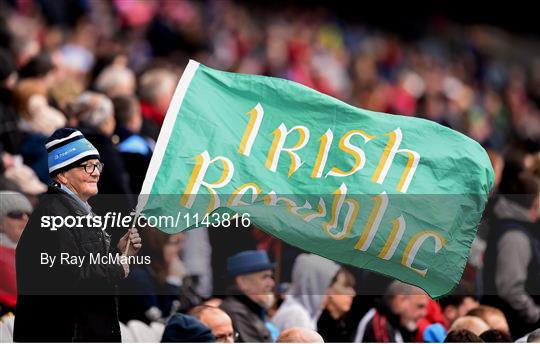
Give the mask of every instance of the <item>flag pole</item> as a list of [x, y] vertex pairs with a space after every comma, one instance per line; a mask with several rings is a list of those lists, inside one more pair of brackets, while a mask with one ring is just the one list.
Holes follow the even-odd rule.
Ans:
[[132, 229], [135, 228], [135, 224], [138, 218], [140, 213], [137, 210], [134, 214], [134, 218], [131, 227], [128, 232], [128, 237], [127, 242], [123, 255], [126, 256], [128, 255], [129, 247], [131, 243], [129, 235], [130, 234]]

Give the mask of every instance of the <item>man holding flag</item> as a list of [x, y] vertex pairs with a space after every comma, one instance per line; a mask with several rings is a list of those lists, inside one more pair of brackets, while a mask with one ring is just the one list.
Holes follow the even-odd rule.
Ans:
[[[98, 341], [117, 342], [121, 341], [115, 292], [115, 285], [129, 274], [129, 266], [126, 262], [105, 264], [91, 263], [90, 255], [106, 255], [110, 253], [134, 255], [140, 250], [142, 243], [137, 231], [134, 227], [120, 239], [117, 248], [111, 247], [110, 236], [99, 227], [80, 227], [67, 225], [67, 217], [93, 218], [93, 214], [87, 200], [98, 193], [97, 184], [103, 168], [98, 151], [77, 129], [65, 128], [56, 130], [47, 141], [49, 175], [55, 182], [33, 212], [17, 246], [16, 254], [18, 295], [14, 335], [14, 340], [20, 342], [35, 342]], [[56, 228], [44, 226], [44, 219], [65, 218], [66, 225]], [[72, 258], [80, 263], [73, 264]]]

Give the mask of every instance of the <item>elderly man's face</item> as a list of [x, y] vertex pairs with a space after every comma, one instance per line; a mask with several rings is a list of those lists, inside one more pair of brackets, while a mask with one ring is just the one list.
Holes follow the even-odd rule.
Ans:
[[240, 290], [255, 302], [268, 309], [272, 306], [275, 300], [273, 290], [275, 283], [272, 270], [266, 270], [239, 276], [235, 279]]
[[80, 167], [76, 167], [64, 172], [58, 174], [58, 178], [61, 183], [65, 185], [73, 191], [84, 201], [98, 193], [98, 189], [97, 184], [101, 174], [96, 166], [91, 174], [85, 171], [84, 165], [97, 165], [100, 161], [96, 159], [85, 161]]
[[416, 322], [421, 318], [425, 316], [427, 312], [428, 296], [422, 293], [423, 294], [403, 295], [398, 295], [394, 297], [394, 305], [393, 309], [400, 317], [402, 325], [410, 330], [414, 330], [416, 327]]
[[231, 318], [223, 311], [218, 309], [214, 310], [208, 311], [202, 313], [200, 320], [204, 324], [209, 328], [216, 339], [216, 342], [225, 342], [230, 343], [234, 342], [234, 332]]

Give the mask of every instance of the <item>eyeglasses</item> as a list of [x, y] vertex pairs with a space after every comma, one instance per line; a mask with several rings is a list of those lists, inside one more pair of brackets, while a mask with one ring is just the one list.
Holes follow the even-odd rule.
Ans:
[[25, 212], [21, 211], [13, 211], [8, 213], [7, 212], [7, 217], [14, 219], [22, 219], [24, 216], [25, 215], [29, 216], [29, 214]]
[[89, 174], [95, 173], [94, 172], [97, 167], [97, 170], [101, 173], [103, 169], [104, 165], [104, 164], [100, 162], [101, 163], [95, 164], [86, 164], [78, 166], [84, 168], [85, 172]]
[[232, 333], [224, 334], [216, 336], [216, 342], [218, 343], [231, 342], [226, 340], [229, 338], [230, 336], [233, 340], [233, 342], [235, 342], [237, 341], [239, 337], [239, 333], [235, 331]]

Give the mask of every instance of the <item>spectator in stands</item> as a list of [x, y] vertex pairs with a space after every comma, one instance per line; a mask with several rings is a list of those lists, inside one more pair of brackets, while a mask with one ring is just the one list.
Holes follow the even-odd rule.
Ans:
[[160, 68], [156, 69], [151, 69], [142, 74], [139, 80], [138, 93], [141, 103], [141, 108], [144, 119], [142, 130], [143, 135], [148, 136], [157, 141], [157, 135], [160, 130], [155, 127], [160, 128], [163, 123], [168, 107], [174, 93], [177, 81], [177, 76], [168, 69]]
[[[212, 298], [214, 284], [212, 280], [212, 276], [214, 267], [211, 263], [212, 255], [215, 254], [209, 240], [209, 230], [213, 230], [202, 227], [193, 230], [187, 231], [185, 239], [186, 244], [182, 254], [182, 260], [190, 274], [191, 278], [196, 284], [196, 293], [202, 297], [207, 299], [205, 303], [214, 303], [214, 306], [218, 307], [222, 299], [218, 298]], [[215, 300], [219, 300], [219, 304], [215, 304]]]
[[464, 316], [457, 319], [450, 328], [449, 332], [455, 331], [466, 330], [473, 332], [474, 334], [478, 336], [489, 329], [489, 326], [481, 319], [477, 317], [473, 316]]
[[454, 294], [446, 296], [438, 300], [441, 307], [444, 318], [447, 321], [443, 324], [447, 328], [451, 327], [454, 321], [460, 317], [465, 316], [470, 310], [479, 306], [479, 304], [475, 296], [469, 293], [465, 293], [465, 289], [458, 287]]
[[103, 69], [96, 79], [95, 84], [95, 88], [96, 90], [105, 94], [109, 97], [112, 98], [119, 96], [130, 96], [135, 94], [136, 80], [134, 73], [126, 65], [127, 62], [124, 56], [123, 58], [118, 58], [110, 65]]
[[[129, 256], [135, 255], [141, 247], [141, 240], [136, 229], [129, 230], [120, 240], [116, 247], [111, 245], [110, 238], [101, 228], [85, 224], [80, 227], [63, 223], [53, 229], [51, 225], [43, 227], [43, 219], [55, 217], [62, 218], [92, 217], [93, 212], [87, 200], [98, 193], [97, 183], [103, 168], [99, 153], [79, 131], [67, 127], [56, 131], [47, 141], [47, 149], [51, 152], [49, 158], [49, 173], [55, 181], [30, 217], [17, 246], [16, 259], [18, 293], [14, 334], [14, 340], [19, 342], [58, 341], [120, 341], [121, 337], [118, 319], [115, 285], [129, 274], [129, 262], [126, 258], [108, 262], [101, 260], [91, 263], [90, 254], [106, 257], [110, 253], [119, 257], [121, 252]], [[72, 261], [74, 256], [80, 264], [62, 264], [59, 257], [67, 254]], [[57, 263], [42, 264], [44, 253], [51, 261], [54, 256]]]
[[334, 277], [326, 293], [324, 305], [323, 303], [324, 308], [317, 322], [317, 330], [326, 342], [350, 342], [354, 340], [357, 323], [351, 328], [347, 318], [352, 305], [355, 294], [354, 288], [355, 284], [354, 276], [347, 270], [342, 267]]
[[231, 289], [231, 294], [225, 298], [220, 307], [231, 317], [235, 329], [239, 334], [239, 342], [270, 342], [275, 341], [279, 333], [276, 327], [267, 320], [267, 310], [271, 308], [275, 299], [272, 291], [275, 285], [273, 275], [274, 263], [271, 263], [266, 252], [250, 250], [240, 252], [232, 256], [227, 259], [227, 272], [230, 277], [234, 279], [234, 285]]
[[509, 334], [510, 332], [509, 326], [506, 318], [504, 314], [499, 309], [492, 307], [483, 305], [476, 308], [470, 310], [466, 315], [479, 317], [487, 323], [490, 328]]
[[44, 83], [47, 87], [51, 86], [54, 82], [54, 73], [55, 65], [52, 57], [50, 53], [42, 51], [31, 57], [29, 61], [20, 68], [19, 73], [19, 79], [31, 79], [38, 80]]
[[[82, 80], [70, 76], [61, 79], [51, 86], [49, 92], [50, 103], [65, 115], [69, 114], [68, 107], [73, 101], [85, 91], [85, 86]], [[78, 119], [74, 118], [67, 118], [67, 127], [78, 127]]]
[[17, 192], [7, 191], [0, 191], [0, 275], [2, 278], [0, 280], [0, 315], [4, 314], [10, 311], [14, 313], [17, 299], [17, 292], [15, 263], [15, 250], [20, 237], [27, 223], [33, 207], [25, 196]]
[[[426, 310], [426, 316], [417, 321], [418, 332], [417, 330], [416, 341], [420, 342], [425, 340], [424, 331], [431, 326], [436, 324], [437, 325], [442, 326], [444, 332], [444, 336], [446, 336], [446, 329], [449, 327], [446, 325], [448, 322], [444, 315], [438, 302], [430, 298], [427, 305]], [[434, 327], [430, 332], [432, 336], [434, 334], [433, 329], [436, 329], [437, 334], [439, 330], [439, 327]]]
[[478, 343], [483, 341], [479, 336], [468, 330], [463, 329], [465, 330], [454, 330], [449, 332], [445, 340], [443, 341], [446, 343], [457, 343], [476, 342]]
[[319, 335], [316, 331], [305, 328], [299, 327], [294, 327], [287, 329], [281, 333], [276, 342], [279, 343], [324, 343], [324, 341], [320, 334]]
[[14, 156], [6, 152], [0, 151], [0, 190], [13, 191], [21, 192], [22, 191], [18, 185], [10, 179], [6, 178], [5, 174], [6, 170], [16, 166], [16, 160]]
[[336, 275], [340, 270], [340, 266], [332, 261], [322, 257], [312, 254], [300, 254], [295, 260], [292, 273], [292, 284], [289, 290], [286, 291], [285, 301], [282, 303], [273, 317], [272, 321], [277, 327], [281, 331], [294, 327], [299, 327], [317, 330], [317, 321], [323, 310], [326, 296], [328, 289], [336, 277]]
[[37, 205], [38, 201], [38, 196], [46, 192], [48, 187], [38, 179], [34, 171], [29, 167], [23, 164], [19, 164], [9, 168], [5, 172], [5, 177], [15, 183], [21, 191], [29, 200], [33, 206]]
[[[137, 265], [132, 268], [130, 275], [121, 285], [122, 294], [120, 316], [121, 320], [125, 322], [135, 319], [148, 323], [155, 321], [162, 321], [179, 310], [179, 297], [181, 293], [183, 280], [187, 273], [179, 256], [183, 243], [183, 233], [169, 235], [155, 229], [148, 228], [141, 232], [141, 237], [145, 244], [141, 251], [140, 255], [150, 257], [150, 264]], [[185, 311], [193, 306], [185, 304], [181, 309]]]
[[508, 332], [501, 331], [496, 329], [491, 329], [484, 332], [480, 335], [480, 337], [484, 342], [495, 343], [507, 343], [514, 342], [508, 333]]
[[459, 284], [452, 294], [439, 299], [438, 302], [431, 300], [428, 304], [427, 311], [427, 315], [418, 321], [418, 328], [417, 341], [427, 341], [428, 337], [432, 339], [430, 342], [436, 342], [435, 337], [442, 335], [442, 341], [446, 335], [447, 330], [453, 323], [458, 318], [465, 315], [469, 310], [478, 306], [479, 304], [475, 297], [465, 285]]
[[216, 339], [208, 327], [203, 324], [196, 318], [192, 316], [179, 313], [175, 313], [169, 320], [165, 328], [161, 341], [163, 343], [173, 343], [177, 342], [196, 343], [200, 342], [215, 343]]
[[120, 96], [112, 99], [117, 126], [115, 131], [119, 138], [118, 150], [122, 157], [127, 170], [130, 171], [130, 184], [131, 190], [135, 193], [139, 193], [151, 159], [154, 142], [150, 139], [144, 137], [139, 134], [142, 126], [142, 117], [139, 103], [135, 96]]
[[205, 305], [200, 305], [193, 308], [189, 313], [189, 314], [194, 316], [202, 323], [209, 328], [216, 339], [216, 342], [231, 343], [235, 342], [238, 336], [238, 333], [234, 331], [231, 318], [224, 311], [219, 308]]
[[25, 163], [34, 170], [42, 182], [46, 183], [50, 183], [50, 179], [47, 173], [47, 153], [44, 147], [46, 139], [56, 130], [64, 126], [66, 122], [65, 116], [61, 113], [48, 105], [47, 96], [47, 88], [45, 82], [39, 79], [26, 79], [19, 82], [15, 87], [13, 93], [13, 100], [15, 108], [19, 116], [19, 127], [21, 131], [25, 133], [25, 138], [20, 148], [20, 152], [24, 159]]
[[[488, 237], [484, 273], [485, 303], [498, 308], [508, 317], [510, 328], [513, 336], [518, 338], [533, 329], [538, 327], [540, 323], [540, 300], [537, 295], [540, 295], [540, 240], [537, 234], [537, 222], [540, 217], [539, 194], [539, 182], [537, 177], [527, 171], [523, 171], [513, 177], [506, 174], [501, 183], [501, 194], [494, 209], [498, 221], [496, 227], [491, 230]], [[507, 164], [505, 169], [512, 165]]]
[[419, 288], [412, 286], [396, 280], [391, 283], [380, 303], [366, 314], [359, 323], [356, 335], [355, 342], [407, 342], [414, 341], [417, 329], [416, 324], [419, 319], [425, 316], [428, 298], [424, 291]]
[[17, 81], [17, 72], [15, 62], [12, 53], [4, 48], [0, 48], [0, 150], [4, 150], [12, 154], [17, 154], [22, 143], [23, 139], [23, 134], [18, 128], [18, 124], [19, 116], [16, 112], [12, 104], [12, 91]]
[[60, 112], [48, 104], [47, 94], [47, 90], [43, 81], [32, 79], [21, 80], [15, 87], [13, 96], [16, 109], [20, 116], [19, 126], [23, 131], [37, 133], [41, 134], [48, 137], [57, 129], [63, 127], [66, 123], [66, 117]]
[[112, 102], [107, 96], [93, 92], [85, 92], [76, 99], [69, 107], [71, 116], [78, 118], [80, 123], [80, 130], [95, 147], [100, 153], [101, 161], [108, 167], [99, 180], [99, 188], [101, 194], [111, 194], [118, 195], [114, 205], [110, 201], [106, 204], [95, 204], [97, 214], [99, 214], [114, 210], [128, 215], [134, 205], [134, 201], [129, 184], [129, 175], [125, 168], [120, 154], [112, 141], [112, 137], [115, 129], [116, 123], [114, 116], [114, 110]]

